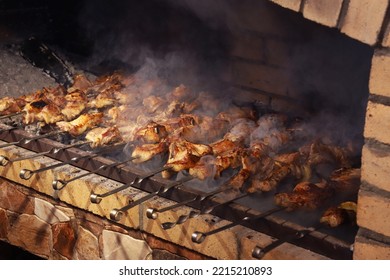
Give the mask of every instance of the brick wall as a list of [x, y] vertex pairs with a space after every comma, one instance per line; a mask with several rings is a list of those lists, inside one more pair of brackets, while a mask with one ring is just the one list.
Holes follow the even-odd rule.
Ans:
[[355, 241], [354, 259], [390, 259], [390, 154], [390, 40], [390, 23], [389, 1], [375, 0], [300, 0], [294, 1], [270, 0], [275, 3], [291, 10], [302, 13], [303, 17], [329, 27], [335, 28], [350, 37], [373, 47], [375, 51], [372, 59], [369, 84], [370, 95], [366, 113], [364, 133], [365, 143], [362, 154], [362, 181], [358, 201], [358, 213], [357, 218], [360, 229]]

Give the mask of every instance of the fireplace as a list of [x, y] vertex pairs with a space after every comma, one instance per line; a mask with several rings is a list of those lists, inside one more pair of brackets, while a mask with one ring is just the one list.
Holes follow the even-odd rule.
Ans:
[[[361, 169], [361, 182], [357, 202], [357, 224], [346, 232], [317, 229], [317, 222], [306, 223], [274, 214], [277, 209], [248, 206], [254, 197], [240, 204], [223, 197], [214, 197], [196, 189], [188, 190], [181, 186], [187, 176], [172, 181], [155, 176], [164, 171], [160, 166], [156, 169], [138, 170], [119, 162], [127, 159], [104, 157], [104, 151], [98, 156], [92, 157], [76, 145], [71, 147], [46, 138], [34, 137], [25, 131], [2, 124], [0, 210], [0, 239], [45, 258], [54, 259], [331, 259], [390, 259], [390, 234], [387, 216], [389, 209], [386, 169], [388, 165], [388, 134], [385, 129], [387, 117], [388, 39], [388, 3], [384, 1], [337, 0], [333, 1], [264, 1], [218, 1], [211, 6], [206, 2], [186, 1], [178, 5], [168, 1], [156, 1], [131, 7], [136, 14], [153, 13], [142, 22], [123, 11], [132, 4], [108, 8], [104, 1], [85, 1], [85, 7], [74, 3], [64, 6], [69, 13], [78, 12], [77, 21], [69, 20], [45, 0], [35, 6], [10, 7], [5, 4], [4, 14], [13, 20], [21, 13], [25, 14], [27, 24], [22, 21], [15, 25], [4, 25], [4, 39], [20, 42], [12, 36], [28, 37], [34, 35], [42, 38], [76, 65], [98, 76], [119, 67], [148, 76], [158, 74], [173, 83], [181, 82], [194, 87], [205, 86], [217, 91], [227, 85], [234, 87], [227, 99], [262, 110], [289, 113], [313, 120], [306, 128], [322, 136], [328, 132], [339, 143], [350, 139]], [[15, 79], [14, 89], [21, 95], [58, 82], [44, 76], [23, 59], [12, 54], [12, 62], [23, 65], [20, 76], [29, 75], [24, 84]], [[35, 155], [63, 147], [62, 151], [39, 157]], [[30, 33], [27, 18], [39, 21]], [[107, 25], [98, 23], [103, 15], [107, 18]], [[51, 25], [41, 21], [45, 16], [51, 19]], [[123, 32], [123, 26], [127, 26], [133, 32]], [[192, 68], [188, 68], [188, 62], [197, 64]], [[57, 169], [44, 168], [59, 164]], [[72, 28], [77, 28], [78, 32], [68, 32]], [[12, 94], [7, 86], [6, 95]], [[177, 223], [170, 228], [167, 223]]]

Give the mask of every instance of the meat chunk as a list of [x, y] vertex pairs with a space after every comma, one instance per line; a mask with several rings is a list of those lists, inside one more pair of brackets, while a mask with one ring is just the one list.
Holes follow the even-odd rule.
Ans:
[[99, 112], [100, 113], [89, 113], [81, 115], [77, 118], [72, 121], [68, 122], [64, 121], [57, 122], [56, 124], [61, 131], [67, 132], [73, 136], [77, 136], [83, 134], [85, 131], [94, 127], [101, 123], [103, 119], [103, 113]]
[[315, 184], [308, 182], [301, 182], [295, 186], [292, 192], [279, 193], [274, 196], [275, 203], [279, 206], [284, 207], [288, 210], [303, 209], [309, 210], [313, 210], [323, 205], [333, 194], [334, 190], [326, 185], [324, 186], [320, 184]]
[[342, 203], [338, 206], [336, 207], [334, 206], [327, 209], [323, 214], [320, 219], [320, 222], [327, 225], [331, 227], [337, 227], [344, 223], [349, 222], [355, 223], [356, 217], [356, 203], [354, 202], [348, 201]]
[[134, 163], [140, 163], [145, 162], [151, 159], [157, 155], [167, 152], [167, 146], [165, 142], [161, 142], [159, 143], [149, 144], [145, 144], [135, 147], [135, 148], [132, 153], [132, 157], [136, 159], [133, 160]]
[[115, 127], [110, 127], [106, 128], [102, 127], [95, 128], [91, 130], [86, 134], [85, 139], [91, 142], [90, 146], [93, 147], [97, 147], [107, 145], [115, 142], [119, 142], [123, 140], [120, 133], [117, 127], [113, 126]]

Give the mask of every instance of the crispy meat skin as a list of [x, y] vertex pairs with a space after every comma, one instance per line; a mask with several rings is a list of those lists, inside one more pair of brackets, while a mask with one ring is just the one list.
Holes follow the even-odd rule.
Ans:
[[21, 111], [21, 107], [19, 106], [17, 101], [15, 98], [11, 97], [4, 97], [0, 99], [0, 115], [6, 115], [19, 112]]
[[279, 193], [274, 195], [275, 203], [279, 206], [284, 207], [288, 210], [303, 209], [312, 210], [316, 209], [324, 203], [328, 199], [334, 194], [334, 190], [328, 186], [322, 186], [319, 184], [315, 184], [308, 182], [301, 182], [295, 186], [292, 192], [288, 193]]
[[132, 153], [132, 157], [136, 159], [133, 160], [134, 163], [140, 163], [145, 162], [153, 158], [154, 156], [167, 152], [167, 146], [165, 142], [159, 142], [161, 143], [145, 144], [135, 147], [135, 148]]
[[348, 214], [346, 210], [338, 207], [329, 207], [323, 214], [320, 219], [320, 222], [326, 224], [331, 227], [336, 227], [344, 223], [348, 218]]
[[134, 133], [135, 137], [134, 138], [145, 143], [157, 143], [161, 141], [166, 137], [168, 136], [165, 126], [159, 124], [153, 121], [151, 121], [145, 126], [140, 128]]
[[86, 134], [85, 139], [92, 142], [90, 145], [92, 147], [97, 147], [107, 145], [115, 142], [119, 142], [123, 140], [120, 133], [117, 127], [113, 126], [115, 127], [110, 127], [106, 128], [102, 127], [98, 127], [91, 130]]
[[61, 131], [67, 132], [73, 136], [77, 136], [82, 134], [83, 133], [87, 130], [92, 128], [102, 122], [103, 117], [103, 113], [88, 113], [86, 114], [80, 115], [79, 117], [74, 120], [69, 122], [63, 121], [57, 122], [56, 124]]
[[168, 160], [166, 164], [167, 167], [171, 167], [173, 171], [178, 172], [182, 170], [187, 170], [195, 166], [195, 165], [201, 157], [212, 153], [212, 150], [210, 146], [202, 144], [195, 144], [187, 141], [181, 138], [177, 138], [169, 144], [169, 155]]

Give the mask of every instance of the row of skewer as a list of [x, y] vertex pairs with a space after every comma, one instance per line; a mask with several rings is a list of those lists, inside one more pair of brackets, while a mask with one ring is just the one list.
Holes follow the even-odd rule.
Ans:
[[[132, 143], [131, 156], [124, 160], [101, 166], [94, 170], [67, 180], [55, 179], [52, 185], [55, 190], [61, 190], [72, 181], [99, 171], [131, 163], [139, 164], [150, 161], [157, 157], [168, 157], [162, 167], [106, 193], [91, 193], [90, 199], [92, 203], [100, 203], [104, 198], [131, 187], [140, 187], [144, 181], [160, 173], [163, 178], [172, 178], [180, 172], [185, 171], [191, 175], [173, 182], [120, 209], [113, 209], [110, 213], [110, 219], [120, 221], [124, 212], [154, 197], [181, 186], [187, 181], [221, 178], [230, 170], [236, 170], [233, 176], [214, 191], [193, 198], [162, 209], [147, 209], [147, 218], [156, 219], [158, 214], [195, 201], [204, 202], [223, 192], [236, 192], [234, 198], [212, 207], [205, 207], [181, 216], [174, 223], [162, 223], [163, 229], [170, 229], [200, 215], [210, 213], [218, 206], [231, 203], [254, 193], [274, 191], [283, 180], [290, 177], [299, 182], [291, 192], [275, 193], [276, 208], [255, 217], [247, 217], [240, 221], [207, 233], [194, 232], [191, 240], [199, 244], [208, 236], [233, 227], [252, 219], [260, 219], [281, 210], [316, 209], [337, 192], [344, 191], [355, 192], [360, 176], [359, 169], [353, 168], [346, 149], [317, 140], [306, 143], [296, 151], [296, 146], [302, 142], [300, 125], [283, 115], [273, 113], [261, 115], [257, 122], [254, 110], [232, 106], [225, 111], [212, 115], [205, 115], [194, 112], [204, 112], [220, 106], [220, 100], [215, 100], [202, 93], [194, 97], [187, 87], [179, 86], [163, 95], [155, 95], [154, 91], [166, 89], [159, 81], [138, 82], [134, 77], [129, 78], [116, 74], [96, 80], [93, 84], [83, 75], [75, 76], [75, 83], [69, 88], [44, 89], [35, 93], [18, 98], [3, 98], [0, 102], [0, 112], [4, 120], [21, 117], [22, 126], [36, 125], [37, 130], [50, 129], [48, 133], [0, 145], [0, 149], [12, 145], [24, 144], [46, 137], [54, 137], [65, 134], [84, 139], [80, 141], [29, 156], [16, 158], [0, 157], [0, 164], [4, 166], [17, 161], [44, 155], [53, 155], [71, 148], [89, 145], [93, 150], [91, 154], [75, 157], [60, 163], [34, 170], [22, 169], [19, 175], [23, 179], [29, 179], [35, 174], [113, 151], [113, 147], [120, 149], [127, 143]], [[327, 209], [321, 221], [333, 227], [344, 223], [354, 209], [352, 202]], [[337, 166], [326, 181], [310, 182], [315, 167], [321, 164]], [[1, 132], [12, 131], [16, 127], [9, 127]]]

